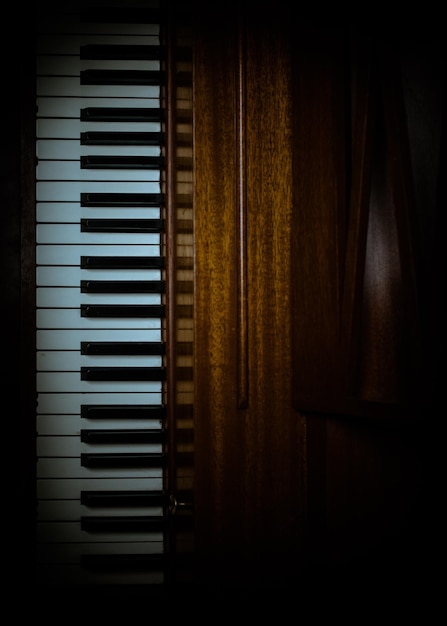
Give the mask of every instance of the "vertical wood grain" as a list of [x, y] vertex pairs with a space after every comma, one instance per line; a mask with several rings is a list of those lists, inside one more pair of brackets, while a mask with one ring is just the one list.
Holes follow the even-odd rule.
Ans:
[[238, 49], [236, 79], [236, 139], [237, 143], [236, 172], [237, 197], [238, 249], [238, 292], [237, 296], [238, 316], [238, 375], [237, 404], [239, 409], [248, 409], [249, 401], [248, 372], [248, 339], [247, 300], [248, 296], [247, 271], [247, 204], [246, 181], [246, 65], [245, 25], [243, 18], [239, 17], [237, 37]]

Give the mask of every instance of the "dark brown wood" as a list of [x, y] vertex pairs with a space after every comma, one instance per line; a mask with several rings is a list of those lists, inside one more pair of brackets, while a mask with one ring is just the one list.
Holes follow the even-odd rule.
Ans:
[[239, 377], [239, 325], [237, 290], [240, 265], [240, 219], [237, 181], [240, 146], [237, 90], [239, 69], [237, 20], [210, 22], [201, 14], [202, 26], [196, 36], [194, 101], [195, 153], [195, 361], [195, 507], [198, 556], [205, 564], [201, 575], [237, 585], [273, 584], [297, 575], [303, 563], [298, 557], [304, 549], [305, 465], [305, 419], [293, 410], [290, 347], [291, 322], [289, 305], [291, 194], [290, 64], [287, 38], [283, 40], [281, 19], [249, 21], [246, 34], [245, 83], [245, 117], [246, 215], [248, 376], [249, 406], [238, 410]]
[[248, 296], [247, 271], [247, 198], [246, 175], [246, 43], [245, 20], [243, 16], [239, 16], [239, 20], [237, 36], [238, 52], [236, 61], [238, 65], [236, 72], [236, 152], [236, 179], [238, 204], [237, 209], [238, 235], [238, 291], [237, 295], [238, 315], [238, 324], [237, 328], [238, 336], [238, 408], [243, 409], [248, 407], [249, 401], [248, 374], [248, 353], [249, 349], [248, 340], [247, 314]]

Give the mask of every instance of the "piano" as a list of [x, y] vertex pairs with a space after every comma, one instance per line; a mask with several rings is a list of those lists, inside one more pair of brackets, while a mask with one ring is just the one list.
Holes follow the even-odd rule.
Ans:
[[[167, 193], [185, 189], [185, 176], [179, 188], [166, 178], [174, 175], [167, 162], [166, 66], [158, 2], [123, 2], [96, 9], [90, 5], [74, 9], [67, 3], [38, 11], [36, 55], [36, 384], [37, 388], [36, 443], [36, 581], [41, 585], [164, 585], [175, 544], [171, 517], [179, 508], [191, 509], [191, 502], [177, 502], [177, 495], [192, 484], [190, 464], [182, 478], [173, 432], [177, 430], [175, 403], [181, 407], [179, 421], [186, 419], [181, 446], [186, 459], [190, 436], [192, 273], [184, 256], [190, 240], [189, 200], [181, 209]], [[181, 222], [184, 232], [175, 236], [183, 245], [182, 254], [169, 250], [168, 233]], [[184, 285], [173, 307], [173, 284]], [[172, 372], [182, 371], [180, 390], [172, 378]], [[170, 215], [174, 206], [181, 219]]]

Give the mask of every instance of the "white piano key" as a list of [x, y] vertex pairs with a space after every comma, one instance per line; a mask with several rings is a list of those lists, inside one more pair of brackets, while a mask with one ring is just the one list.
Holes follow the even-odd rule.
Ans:
[[38, 267], [36, 270], [36, 281], [39, 286], [79, 286], [81, 280], [85, 279], [92, 280], [160, 280], [162, 273], [160, 270], [96, 270], [83, 270], [79, 265], [74, 267], [66, 266], [50, 266]]
[[36, 290], [36, 303], [37, 307], [50, 308], [73, 308], [80, 307], [81, 304], [114, 304], [121, 305], [125, 304], [134, 305], [142, 304], [149, 305], [155, 304], [156, 305], [161, 304], [161, 294], [144, 293], [140, 294], [124, 293], [111, 294], [81, 293], [80, 288], [60, 287], [38, 287]]
[[154, 478], [162, 479], [162, 469], [156, 468], [92, 468], [81, 466], [79, 458], [74, 457], [70, 458], [38, 458], [36, 464], [36, 476], [38, 479], [43, 478], [57, 478], [61, 479], [68, 478]]
[[52, 521], [80, 521], [80, 517], [84, 515], [111, 516], [142, 516], [146, 515], [160, 518], [163, 514], [163, 507], [94, 507], [94, 509], [83, 505], [79, 502], [75, 500], [65, 500], [55, 501], [44, 501], [38, 503], [37, 512], [37, 522]]
[[131, 329], [144, 328], [161, 328], [161, 320], [157, 318], [95, 318], [81, 317], [79, 309], [40, 309], [36, 311], [36, 327], [39, 329], [50, 328], [89, 329], [105, 329], [109, 328], [122, 329], [127, 328]]
[[[79, 140], [42, 139], [37, 142], [36, 149], [36, 156], [40, 159], [46, 159], [51, 160], [60, 159], [65, 160], [70, 159], [75, 160], [79, 160], [80, 156], [87, 156], [93, 154], [100, 156], [102, 155], [127, 156], [160, 156], [160, 146], [152, 145], [86, 145], [80, 144]], [[42, 161], [39, 162], [39, 177], [42, 176]], [[76, 166], [79, 168], [79, 161]]]
[[39, 479], [36, 484], [36, 495], [39, 500], [52, 499], [75, 499], [80, 500], [81, 496], [81, 491], [129, 491], [138, 490], [161, 491], [163, 488], [162, 478], [146, 477], [139, 478], [137, 477], [126, 478], [116, 477], [106, 477], [104, 478], [91, 478]]
[[37, 244], [85, 244], [89, 245], [94, 244], [123, 245], [127, 244], [131, 246], [140, 244], [160, 246], [160, 235], [158, 232], [128, 233], [119, 232], [115, 233], [107, 232], [82, 232], [79, 224], [38, 224], [36, 228], [36, 240]]
[[92, 445], [80, 441], [79, 437], [75, 436], [40, 436], [36, 438], [36, 449], [37, 453], [40, 458], [52, 458], [79, 457], [83, 453], [93, 452], [108, 453], [162, 453], [162, 444], [125, 444], [121, 443], [113, 444], [102, 444]]
[[42, 76], [36, 78], [37, 96], [47, 96], [102, 97], [151, 98], [156, 98], [160, 97], [160, 87], [156, 85], [80, 85], [79, 77], [70, 77], [58, 76], [52, 77]]
[[38, 372], [36, 375], [36, 384], [38, 392], [51, 392], [55, 393], [70, 392], [94, 392], [98, 393], [119, 392], [127, 393], [132, 392], [145, 392], [161, 393], [161, 383], [158, 381], [100, 381], [80, 380], [80, 372]]
[[79, 202], [50, 202], [52, 203], [39, 202], [36, 208], [36, 217], [38, 223], [50, 222], [65, 223], [74, 223], [78, 224], [82, 218], [115, 218], [160, 219], [162, 210], [158, 207], [129, 207], [123, 212], [122, 207], [81, 207]]
[[[79, 119], [81, 109], [90, 107], [119, 108], [136, 108], [141, 107], [142, 109], [159, 108], [160, 104], [159, 97], [149, 98], [129, 98], [123, 97], [119, 98], [111, 97], [107, 98], [99, 97], [101, 98], [71, 97], [67, 98], [61, 97], [42, 96], [37, 98], [37, 118], [50, 118], [54, 117], [75, 118]], [[89, 130], [101, 130], [102, 122], [98, 124], [98, 128], [94, 128], [94, 123], [90, 122]], [[137, 130], [136, 123], [134, 123], [134, 130]]]
[[59, 55], [79, 55], [80, 46], [93, 44], [136, 45], [157, 45], [159, 41], [158, 33], [149, 32], [148, 34], [124, 34], [120, 35], [100, 34], [95, 32], [91, 34], [80, 34], [76, 33], [72, 35], [46, 34], [38, 35], [36, 42], [36, 50], [38, 55], [52, 54]]
[[38, 350], [79, 350], [81, 341], [87, 341], [142, 342], [159, 342], [162, 340], [161, 335], [161, 329], [144, 329], [94, 330], [84, 330], [65, 329], [61, 330], [38, 330], [36, 336], [36, 345]]
[[160, 392], [148, 392], [147, 389], [142, 392], [134, 393], [124, 392], [116, 393], [116, 390], [102, 394], [96, 392], [92, 393], [72, 393], [62, 392], [40, 393], [38, 397], [37, 408], [37, 414], [80, 414], [80, 409], [81, 405], [154, 405], [161, 406], [162, 402], [162, 396]]
[[[87, 181], [133, 181], [160, 182], [160, 171], [149, 169], [81, 169], [79, 161], [39, 161], [36, 171], [36, 176], [39, 181], [78, 181], [82, 182]], [[90, 155], [96, 155], [95, 147], [90, 146]], [[110, 156], [114, 156], [114, 151], [109, 151]]]
[[37, 201], [80, 201], [81, 193], [133, 193], [160, 194], [160, 185], [157, 181], [149, 182], [141, 182], [133, 181], [121, 182], [101, 181], [97, 182], [93, 181], [70, 181], [66, 182], [52, 181], [41, 181], [36, 184]]
[[40, 436], [48, 435], [71, 436], [80, 436], [80, 432], [82, 428], [92, 428], [100, 430], [117, 429], [122, 429], [126, 428], [133, 429], [160, 429], [162, 426], [160, 420], [141, 419], [88, 419], [82, 418], [78, 415], [38, 415], [36, 421], [37, 434]]
[[80, 134], [87, 131], [118, 132], [153, 132], [157, 133], [161, 132], [161, 126], [159, 122], [100, 122], [82, 121], [79, 119], [40, 118], [37, 122], [36, 127], [37, 137], [42, 140], [47, 139], [61, 139], [76, 140], [80, 141]]
[[158, 356], [135, 355], [137, 356], [125, 355], [114, 356], [106, 355], [82, 355], [77, 351], [58, 351], [44, 352], [38, 351], [36, 357], [36, 367], [37, 371], [80, 371], [80, 367], [89, 366], [132, 367], [162, 367], [162, 357]]
[[[55, 543], [71, 541], [74, 542], [91, 542], [95, 543], [106, 542], [118, 542], [122, 541], [137, 542], [146, 541], [163, 542], [163, 532], [121, 532], [99, 533], [101, 532], [90, 533], [81, 529], [80, 522], [41, 522], [37, 524], [37, 540], [41, 543], [46, 542]], [[114, 552], [112, 547], [111, 552]]]
[[125, 542], [115, 542], [112, 548], [108, 542], [98, 542], [97, 544], [77, 542], [61, 543], [50, 544], [44, 547], [42, 546], [38, 547], [36, 556], [38, 563], [53, 563], [57, 562], [72, 563], [80, 563], [80, 556], [83, 554], [154, 554], [162, 554], [163, 550], [163, 546], [162, 541], [158, 540], [153, 541]]
[[[105, 256], [118, 257], [122, 256], [143, 257], [156, 257], [160, 256], [160, 246], [153, 244], [136, 244], [134, 245], [130, 244], [116, 245], [109, 245], [105, 244], [101, 245], [90, 244], [70, 245], [71, 246], [53, 244], [49, 245], [41, 244], [36, 247], [36, 262], [40, 265], [54, 265], [58, 266], [71, 265], [80, 265], [81, 256]], [[85, 269], [82, 278], [90, 277], [85, 274]], [[128, 276], [134, 270], [127, 270]]]

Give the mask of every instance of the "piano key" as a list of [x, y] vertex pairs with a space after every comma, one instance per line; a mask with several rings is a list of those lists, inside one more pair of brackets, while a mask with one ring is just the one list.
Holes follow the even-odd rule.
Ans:
[[82, 414], [86, 417], [99, 418], [103, 415], [107, 418], [113, 415], [125, 417], [126, 408], [137, 417], [141, 414], [141, 418], [162, 417], [164, 410], [161, 406], [162, 401], [161, 392], [150, 392], [146, 389], [143, 393], [125, 392], [117, 393], [113, 391], [107, 394], [106, 398], [98, 398], [97, 393], [69, 393], [65, 392], [41, 393], [38, 398], [37, 409], [37, 414]]
[[81, 87], [87, 85], [107, 85], [120, 86], [125, 85], [130, 87], [143, 85], [144, 86], [156, 86], [158, 89], [164, 80], [164, 73], [158, 70], [118, 69], [97, 69], [98, 64], [95, 62], [95, 68], [82, 70], [79, 77]]
[[124, 356], [130, 356], [134, 358], [138, 356], [150, 357], [148, 363], [156, 362], [161, 364], [161, 356], [166, 353], [166, 348], [163, 342], [98, 342], [90, 341], [92, 342], [81, 342], [81, 355], [90, 355], [97, 356], [106, 355], [109, 361], [111, 356], [117, 356], [122, 360]]
[[55, 308], [78, 308], [83, 304], [88, 305], [92, 304], [111, 305], [159, 305], [161, 302], [161, 293], [134, 293], [130, 292], [118, 293], [114, 292], [108, 293], [98, 292], [100, 293], [81, 291], [80, 287], [38, 287], [36, 291], [36, 302], [38, 307]]
[[[144, 181], [153, 183], [159, 181], [160, 177], [159, 171], [152, 168], [140, 168], [130, 169], [124, 166], [121, 169], [117, 168], [105, 167], [102, 169], [89, 169], [82, 167], [78, 161], [45, 161], [39, 160], [36, 170], [40, 181], [38, 185], [42, 185], [44, 181], [104, 181], [134, 181], [139, 182]], [[123, 160], [127, 157], [120, 157]]]
[[98, 69], [98, 68], [117, 71], [137, 70], [142, 71], [159, 71], [160, 67], [160, 62], [156, 59], [146, 61], [141, 59], [124, 59], [111, 60], [105, 59], [101, 60], [89, 59], [84, 59], [77, 55], [73, 55], [67, 58], [65, 55], [39, 55], [37, 61], [37, 70], [38, 76], [59, 76], [63, 71], [66, 76], [75, 76], [79, 78], [83, 71], [90, 68]]
[[148, 317], [134, 318], [122, 317], [124, 318], [109, 318], [81, 317], [78, 308], [70, 309], [38, 309], [36, 313], [36, 327], [39, 329], [48, 329], [52, 328], [57, 329], [67, 328], [72, 329], [123, 329], [127, 328], [132, 329], [143, 328], [141, 329], [156, 328], [161, 328], [162, 323], [160, 319]]
[[148, 470], [152, 468], [160, 469], [164, 467], [166, 461], [164, 453], [158, 452], [103, 452], [99, 453], [89, 452], [81, 453], [81, 466], [89, 468], [105, 468], [114, 470], [120, 468], [145, 468]]
[[62, 500], [76, 500], [79, 506], [81, 502], [83, 492], [112, 494], [116, 491], [122, 491], [125, 493], [131, 493], [135, 490], [146, 491], [153, 493], [162, 493], [162, 478], [146, 477], [136, 477], [124, 478], [120, 477], [106, 478], [91, 477], [87, 478], [41, 479], [37, 481], [36, 491], [39, 501], [51, 500], [55, 501]]
[[37, 542], [42, 543], [88, 542], [92, 543], [99, 542], [140, 542], [144, 541], [153, 542], [163, 542], [163, 532], [159, 530], [134, 532], [119, 532], [93, 533], [82, 529], [80, 521], [74, 521], [72, 522], [39, 522], [37, 525]]
[[78, 415], [38, 415], [36, 421], [36, 430], [38, 436], [73, 436], [80, 437], [81, 429], [85, 427], [95, 428], [97, 430], [103, 429], [105, 430], [117, 428], [118, 429], [139, 429], [143, 428], [150, 429], [160, 429], [162, 425], [160, 420], [136, 418], [132, 419], [123, 415], [119, 418], [101, 419], [88, 419], [82, 418]]
[[[163, 495], [158, 493], [159, 501], [158, 506], [151, 506], [148, 498], [145, 499], [149, 502], [145, 505], [144, 494], [149, 492], [139, 492], [131, 491], [122, 493], [128, 495], [128, 501], [127, 505], [123, 495], [121, 507], [117, 496], [118, 505], [115, 504], [115, 500], [112, 494], [107, 499], [107, 492], [95, 492], [104, 495], [102, 504], [98, 496], [92, 499], [93, 504], [89, 504], [89, 498], [80, 499], [66, 500], [45, 500], [39, 502], [37, 510], [37, 518], [39, 522], [48, 521], [80, 521], [81, 516], [85, 516], [93, 513], [96, 515], [103, 516], [107, 515], [114, 516], [124, 515], [125, 516], [146, 515], [163, 517]], [[141, 493], [140, 500], [142, 504], [136, 504], [139, 502], [138, 493]], [[132, 500], [136, 503], [132, 505]], [[109, 506], [107, 502], [111, 503]]]
[[[164, 110], [157, 106], [149, 107], [145, 108], [132, 106], [124, 106], [117, 100], [114, 106], [96, 106], [88, 107], [84, 106], [80, 110], [80, 120], [85, 122], [96, 123], [96, 130], [103, 130], [102, 124], [106, 122], [136, 122], [141, 123], [154, 122], [160, 124], [164, 119]], [[88, 130], [94, 130], [94, 126], [89, 126]]]
[[[129, 276], [129, 269], [99, 269], [95, 270], [89, 269], [82, 269], [78, 266], [43, 266], [36, 268], [36, 281], [38, 286], [79, 286], [83, 278], [95, 279], [126, 280]], [[132, 278], [137, 279], [140, 277], [143, 282], [146, 279], [161, 280], [161, 271], [158, 269], [132, 269]]]
[[[109, 187], [109, 191], [105, 193], [99, 188], [93, 189], [89, 192], [81, 193], [80, 199], [82, 206], [96, 207], [101, 206], [107, 207], [114, 206], [120, 206], [124, 208], [139, 206], [144, 206], [151, 207], [164, 205], [164, 198], [163, 194], [155, 192], [147, 193], [126, 193], [126, 185], [122, 183], [122, 191], [125, 193], [114, 193], [112, 186]], [[147, 191], [152, 191], [156, 189], [156, 186], [147, 185]], [[138, 186], [135, 183], [133, 186], [136, 191]], [[85, 183], [86, 191], [89, 186]]]
[[38, 57], [45, 55], [79, 55], [80, 47], [83, 46], [100, 42], [105, 45], [134, 45], [138, 42], [139, 45], [153, 45], [157, 43], [158, 37], [152, 28], [147, 34], [125, 34], [115, 35], [95, 33], [91, 33], [67, 35], [61, 36], [57, 34], [48, 34], [38, 35], [36, 39], [36, 49]]
[[[36, 156], [41, 160], [45, 159], [54, 161], [63, 159], [70, 160], [77, 160], [85, 155], [89, 155], [92, 151], [92, 145], [95, 145], [95, 153], [99, 155], [109, 155], [112, 145], [114, 154], [126, 156], [158, 156], [160, 152], [160, 146], [159, 133], [153, 134], [141, 132], [126, 132], [115, 133], [95, 132], [81, 133], [81, 140], [40, 139], [36, 145]], [[149, 143], [154, 136], [154, 144]]]
[[150, 356], [140, 355], [132, 356], [128, 355], [110, 356], [84, 356], [78, 351], [69, 351], [56, 350], [54, 351], [38, 351], [36, 355], [36, 367], [38, 371], [80, 371], [81, 367], [86, 367], [97, 365], [99, 358], [99, 363], [104, 362], [109, 366], [116, 367], [133, 367], [162, 368], [162, 356]]
[[121, 97], [126, 98], [160, 98], [160, 86], [153, 84], [142, 84], [138, 85], [128, 84], [80, 84], [78, 76], [69, 77], [59, 76], [38, 76], [36, 81], [37, 93], [38, 96], [87, 97], [112, 97], [117, 98]]
[[38, 458], [36, 464], [36, 475], [38, 479], [42, 478], [46, 479], [51, 478], [57, 479], [72, 478], [109, 478], [115, 480], [115, 478], [154, 478], [162, 480], [163, 474], [163, 467], [157, 467], [138, 466], [128, 467], [116, 467], [109, 465], [105, 467], [88, 467], [81, 464], [78, 457], [67, 457], [63, 458], [48, 457], [44, 458]]
[[80, 285], [81, 293], [86, 294], [104, 294], [108, 293], [119, 294], [134, 294], [138, 293], [157, 294], [162, 294], [165, 290], [165, 285], [164, 281], [107, 281], [82, 280]]
[[81, 407], [81, 418], [100, 419], [107, 419], [112, 417], [116, 417], [120, 418], [125, 417], [138, 418], [157, 418], [161, 419], [165, 417], [165, 407], [154, 405], [144, 405], [135, 403], [135, 404], [120, 405], [98, 404], [83, 404]]
[[84, 330], [65, 329], [61, 330], [38, 330], [36, 337], [37, 350], [79, 350], [82, 346], [82, 342], [87, 342], [93, 344], [97, 342], [106, 342], [129, 343], [134, 344], [138, 342], [142, 343], [146, 342], [150, 343], [155, 342], [158, 346], [161, 342], [161, 329], [140, 329], [136, 330], [132, 329], [106, 330]]
[[49, 392], [59, 393], [66, 392], [91, 392], [94, 390], [101, 393], [116, 392], [130, 393], [133, 392], [143, 391], [156, 393], [161, 393], [161, 381], [157, 380], [85, 380], [81, 379], [79, 372], [38, 372], [36, 376], [37, 390], [42, 393]]
[[[51, 244], [53, 245], [39, 244], [36, 248], [36, 260], [39, 265], [51, 265], [64, 266], [68, 265], [81, 266], [83, 257], [90, 259], [89, 268], [95, 269], [95, 259], [117, 259], [117, 265], [115, 269], [123, 269], [118, 266], [120, 261], [125, 264], [124, 267], [131, 268], [134, 264], [129, 260], [134, 259], [135, 263], [142, 262], [141, 269], [151, 269], [150, 264], [150, 258], [155, 259], [159, 258], [160, 252], [160, 247], [159, 243], [147, 244], [136, 244], [132, 245], [130, 241], [128, 244], [115, 245], [103, 244], [97, 244], [92, 243], [67, 245]], [[83, 277], [85, 279], [89, 277], [84, 274]], [[113, 269], [112, 264], [108, 268]], [[138, 267], [133, 267], [133, 269], [138, 269]]]
[[159, 148], [164, 142], [164, 135], [162, 132], [158, 133], [154, 132], [117, 132], [95, 131], [81, 132], [80, 141], [80, 149], [82, 153], [87, 153], [86, 146], [96, 146], [95, 151], [98, 155], [103, 153], [100, 148], [102, 146], [110, 146], [121, 147], [121, 149], [115, 149], [116, 154], [120, 153], [125, 154], [124, 150], [127, 148], [127, 154], [131, 154], [131, 147], [134, 147], [134, 154], [138, 154], [138, 147], [145, 146], [151, 146], [154, 151], [147, 154], [155, 154], [155, 147]]
[[[160, 101], [158, 97], [152, 98], [141, 98], [135, 99], [131, 98], [77, 97], [72, 97], [68, 98], [59, 96], [53, 97], [41, 96], [37, 98], [37, 115], [38, 127], [42, 121], [40, 118], [57, 118], [64, 117], [68, 123], [68, 118], [74, 118], [79, 120], [81, 109], [109, 108], [113, 109], [120, 108], [127, 109], [131, 108], [135, 109], [140, 108], [143, 116], [148, 109], [155, 109], [159, 110], [160, 105]], [[66, 137], [65, 131], [64, 133], [58, 136], [59, 140]], [[135, 125], [128, 128], [130, 130], [139, 130]], [[95, 130], [91, 124], [85, 130]]]
[[96, 318], [160, 318], [164, 317], [165, 309], [164, 305], [158, 304], [80, 304], [80, 313], [81, 317]]
[[[160, 466], [159, 458], [162, 452], [162, 443], [104, 443], [100, 445], [101, 452], [99, 457], [94, 457], [91, 461], [91, 467], [138, 467], [142, 466], [153, 467], [151, 454], [158, 453], [154, 460], [155, 466]], [[60, 457], [78, 457], [78, 462], [82, 454], [89, 454], [92, 449], [92, 443], [82, 442], [78, 436], [37, 436], [36, 441], [36, 448], [38, 456], [42, 459], [49, 457], [53, 458]], [[85, 465], [88, 466], [89, 460], [88, 458]]]
[[[162, 428], [148, 429], [140, 428], [137, 429], [125, 428], [114, 428], [110, 429], [100, 428], [81, 428], [80, 437], [81, 442], [92, 445], [109, 443], [114, 444], [136, 443], [161, 444], [165, 443], [165, 432]], [[156, 445], [154, 450], [159, 448]]]
[[96, 256], [87, 255], [85, 256], [81, 256], [81, 262], [80, 264], [82, 269], [108, 269], [112, 268], [119, 269], [145, 269], [164, 268], [164, 258], [157, 256], [123, 256], [125, 255], [110, 256], [100, 255]]
[[[130, 222], [123, 222], [123, 224], [129, 224], [129, 228], [128, 232], [120, 232], [119, 229], [112, 230], [112, 223], [109, 232], [104, 232], [100, 230], [94, 230], [90, 231], [81, 229], [81, 224], [38, 224], [36, 228], [36, 239], [38, 244], [84, 244], [88, 245], [92, 244], [123, 245], [127, 244], [134, 245], [152, 245], [159, 246], [161, 242], [160, 236], [160, 232], [140, 232], [130, 230]], [[97, 225], [101, 220], [92, 221], [90, 220], [85, 223], [88, 224]], [[101, 228], [98, 224], [97, 229]], [[105, 222], [106, 225], [110, 222]]]
[[[78, 111], [78, 118], [72, 118], [64, 120], [56, 118], [38, 118], [36, 125], [36, 131], [37, 137], [40, 141], [49, 140], [77, 140], [79, 143], [79, 152], [81, 149], [80, 138], [82, 133], [94, 131], [124, 133], [142, 132], [151, 133], [156, 133], [159, 137], [162, 129], [160, 122], [146, 122], [106, 121], [93, 123], [90, 121], [80, 121]], [[70, 151], [67, 156], [72, 156]], [[65, 197], [61, 194], [61, 198]]]
[[126, 532], [137, 533], [163, 533], [166, 528], [166, 522], [162, 517], [158, 516], [153, 517], [141, 515], [131, 516], [89, 516], [82, 516], [80, 522], [82, 531], [94, 533], [102, 533], [106, 534], [119, 532], [120, 533]]
[[81, 381], [116, 381], [120, 383], [128, 381], [133, 382], [148, 381], [146, 382], [163, 381], [165, 378], [165, 371], [159, 367], [120, 367], [98, 366], [83, 366], [80, 371], [81, 377]]
[[[79, 202], [81, 197], [81, 203], [92, 201], [101, 202], [100, 206], [108, 206], [119, 205], [124, 207], [128, 205], [133, 206], [130, 202], [139, 202], [136, 206], [141, 205], [160, 205], [163, 199], [160, 193], [160, 183], [155, 181], [144, 182], [140, 181], [122, 181], [118, 182], [110, 181], [39, 181], [36, 186], [37, 201], [60, 201], [63, 197], [64, 201], [72, 201]], [[114, 197], [105, 195], [114, 193], [122, 195]], [[98, 197], [94, 197], [94, 193], [105, 194]], [[128, 191], [128, 197], [124, 196]], [[111, 203], [106, 202], [110, 198]]]
[[[164, 229], [164, 219], [130, 219], [126, 218], [116, 219], [105, 219], [83, 218], [81, 221], [81, 232], [97, 232], [110, 234], [111, 233], [147, 233], [145, 234], [161, 233]], [[145, 240], [145, 243], [152, 243], [152, 237]], [[159, 236], [156, 242], [160, 243]]]
[[[113, 513], [114, 510], [121, 512], [124, 506], [127, 514], [142, 507], [149, 510], [151, 515], [163, 515], [164, 508], [167, 504], [167, 497], [162, 491], [138, 490], [134, 489], [122, 490], [112, 490], [82, 490], [80, 501], [87, 511], [92, 508], [99, 513], [105, 514], [109, 510]], [[132, 510], [128, 507], [134, 507]]]
[[[110, 155], [100, 155], [92, 154], [81, 157], [80, 162], [81, 169], [85, 169], [102, 170], [106, 169], [118, 170], [154, 170], [153, 179], [160, 180], [160, 170], [163, 166], [163, 157], [159, 156], [154, 157], [146, 156], [120, 156], [114, 155], [112, 151]], [[120, 171], [116, 176], [122, 176], [124, 173]]]
[[[83, 542], [73, 543], [54, 542], [47, 546], [48, 550], [38, 549], [36, 557], [39, 563], [46, 562], [80, 563], [81, 556], [94, 555], [105, 555], [110, 554], [110, 546], [105, 542], [99, 542], [96, 546], [91, 544], [93, 542], [85, 543], [85, 537]], [[151, 537], [151, 540], [130, 542], [122, 540], [116, 542], [112, 553], [117, 556], [134, 555], [134, 556], [145, 555], [157, 555], [161, 556], [163, 551], [163, 543], [157, 538]]]
[[154, 60], [160, 61], [163, 57], [163, 53], [159, 45], [149, 45], [133, 44], [129, 45], [117, 44], [113, 44], [94, 43], [80, 46], [80, 59], [92, 59], [97, 60], [112, 59], [116, 61], [124, 59], [149, 61]]
[[161, 219], [161, 214], [160, 207], [126, 207], [124, 212], [122, 207], [106, 207], [102, 206], [98, 207], [82, 207], [79, 202], [57, 202], [51, 203], [39, 202], [36, 209], [38, 223], [46, 222], [69, 223], [74, 223], [79, 224], [81, 219], [90, 218], [100, 218], [113, 219], [117, 218], [136, 219]]

